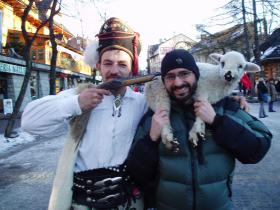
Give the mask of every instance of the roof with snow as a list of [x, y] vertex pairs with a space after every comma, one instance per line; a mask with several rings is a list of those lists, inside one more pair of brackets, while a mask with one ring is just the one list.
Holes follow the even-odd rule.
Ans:
[[280, 28], [277, 28], [261, 45], [260, 43], [260, 51], [264, 52], [265, 51], [269, 48], [273, 46], [275, 46], [280, 45]]
[[270, 47], [266, 50], [264, 52], [261, 56], [261, 58], [260, 56], [261, 61], [272, 60], [280, 60], [280, 45], [276, 45], [278, 46], [272, 46]]

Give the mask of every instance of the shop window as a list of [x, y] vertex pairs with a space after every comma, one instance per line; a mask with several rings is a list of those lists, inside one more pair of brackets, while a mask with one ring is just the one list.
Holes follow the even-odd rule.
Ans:
[[56, 93], [59, 93], [60, 91], [60, 78], [56, 78]]
[[32, 100], [36, 99], [37, 97], [37, 86], [36, 73], [34, 72], [32, 72], [32, 74], [30, 78], [30, 92]]
[[20, 41], [19, 35], [15, 34], [10, 34], [10, 42], [15, 42], [16, 43]]
[[19, 37], [16, 34], [15, 36], [11, 36], [10, 41], [11, 42], [6, 43], [7, 52], [8, 51], [12, 49], [16, 53], [21, 56], [25, 55], [24, 54], [24, 43], [20, 41]]
[[51, 60], [52, 54], [52, 52], [50, 50], [48, 53], [48, 60]]
[[7, 80], [4, 76], [4, 74], [0, 74], [0, 113], [3, 113], [4, 109], [3, 111], [3, 99], [7, 99], [8, 98], [7, 89]]
[[32, 50], [31, 55], [32, 60], [36, 60], [37, 59], [36, 50]]
[[44, 60], [45, 55], [45, 51], [43, 49], [39, 49], [38, 52], [38, 60]]

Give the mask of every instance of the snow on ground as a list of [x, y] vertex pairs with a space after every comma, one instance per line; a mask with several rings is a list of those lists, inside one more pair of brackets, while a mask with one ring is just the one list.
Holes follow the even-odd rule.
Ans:
[[13, 147], [23, 144], [25, 144], [29, 142], [31, 142], [35, 140], [35, 137], [25, 132], [24, 132], [20, 129], [18, 129], [17, 132], [20, 135], [14, 138], [6, 138], [5, 139], [4, 134], [0, 134], [0, 154], [12, 148]]

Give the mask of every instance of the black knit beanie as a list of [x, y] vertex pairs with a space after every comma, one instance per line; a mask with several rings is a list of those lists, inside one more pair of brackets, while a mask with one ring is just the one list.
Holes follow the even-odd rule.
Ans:
[[164, 79], [165, 75], [171, 70], [175, 69], [176, 68], [184, 68], [191, 71], [195, 74], [197, 80], [198, 80], [200, 75], [199, 70], [193, 57], [187, 50], [181, 49], [176, 49], [167, 53], [163, 59], [161, 63], [161, 76], [164, 81]]

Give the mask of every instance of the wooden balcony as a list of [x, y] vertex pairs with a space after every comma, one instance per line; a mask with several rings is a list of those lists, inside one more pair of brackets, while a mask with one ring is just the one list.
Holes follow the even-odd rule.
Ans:
[[[29, 1], [19, 0], [5, 0], [5, 3], [9, 5], [13, 8], [15, 16], [22, 17], [23, 15], [24, 8], [25, 8], [28, 2]], [[55, 22], [54, 29], [55, 33], [60, 34], [62, 34], [68, 39], [72, 37], [73, 37], [73, 35], [62, 27], [56, 23]], [[42, 21], [30, 14], [29, 14], [26, 20], [36, 27], [39, 27], [42, 22]], [[36, 14], [38, 14], [38, 10], [34, 7], [33, 12]]]

